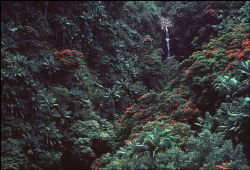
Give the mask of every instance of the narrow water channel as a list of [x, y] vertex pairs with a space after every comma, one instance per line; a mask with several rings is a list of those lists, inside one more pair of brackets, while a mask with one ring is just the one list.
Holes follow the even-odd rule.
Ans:
[[167, 54], [167, 58], [171, 57], [170, 56], [170, 47], [169, 42], [170, 40], [168, 28], [167, 26], [165, 27], [166, 31], [166, 39], [167, 49], [168, 53]]

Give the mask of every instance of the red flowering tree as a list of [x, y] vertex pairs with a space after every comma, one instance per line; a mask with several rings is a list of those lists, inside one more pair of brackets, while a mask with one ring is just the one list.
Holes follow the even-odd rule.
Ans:
[[190, 100], [193, 100], [196, 105], [200, 108], [202, 107], [204, 110], [213, 110], [213, 107], [218, 107], [220, 102], [218, 94], [215, 90], [213, 86], [216, 75], [223, 74], [227, 72], [235, 73], [235, 69], [238, 64], [238, 60], [246, 61], [249, 57], [249, 51], [250, 47], [249, 42], [249, 23], [242, 23], [238, 25], [233, 25], [231, 30], [227, 30], [228, 32], [220, 37], [210, 39], [209, 43], [203, 46], [202, 50], [195, 52], [187, 59], [183, 61], [179, 67], [179, 69], [183, 70], [183, 74], [176, 78], [171, 81], [172, 85], [172, 88], [179, 87], [182, 85], [190, 88], [189, 93]]
[[78, 68], [80, 65], [81, 64], [85, 62], [85, 60], [83, 59], [85, 59], [84, 55], [80, 52], [76, 50], [71, 50], [67, 49], [63, 51], [55, 52], [53, 54], [54, 58], [60, 62], [62, 67], [69, 68]]

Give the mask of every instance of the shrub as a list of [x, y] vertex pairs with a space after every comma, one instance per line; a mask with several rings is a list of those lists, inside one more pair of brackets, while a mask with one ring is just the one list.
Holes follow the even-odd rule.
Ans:
[[[154, 142], [158, 141], [162, 141], [164, 144], [164, 138], [165, 138], [171, 141], [173, 138], [167, 137], [169, 133], [164, 133], [158, 134], [160, 133], [159, 128], [156, 128], [153, 133], [144, 133], [139, 136], [135, 139], [127, 142], [127, 146], [119, 149], [113, 157], [109, 156], [108, 162], [100, 161], [97, 166], [95, 161], [92, 165], [92, 169], [99, 168], [109, 168], [111, 169], [115, 167], [119, 169], [121, 168], [152, 169], [152, 168], [157, 169], [179, 169], [183, 168], [186, 169], [211, 168], [215, 169], [220, 168], [231, 168], [240, 169], [243, 167], [247, 169], [249, 168], [246, 157], [243, 153], [242, 147], [240, 144], [234, 147], [231, 140], [225, 140], [224, 137], [225, 136], [222, 132], [218, 133], [212, 133], [210, 129], [211, 129], [212, 122], [208, 122], [208, 120], [204, 118], [201, 132], [198, 133], [196, 137], [191, 135], [184, 144], [180, 146], [173, 143], [172, 147], [162, 151], [158, 152], [154, 152], [153, 146], [156, 146]], [[161, 148], [161, 144], [157, 147]], [[174, 130], [172, 133], [176, 133]]]

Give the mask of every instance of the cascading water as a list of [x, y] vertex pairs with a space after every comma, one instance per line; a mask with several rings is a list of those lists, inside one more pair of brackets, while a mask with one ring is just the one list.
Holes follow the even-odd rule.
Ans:
[[170, 40], [167, 26], [165, 27], [166, 29], [166, 37], [167, 49], [168, 51], [167, 58], [171, 57], [170, 56], [170, 49], [169, 40]]

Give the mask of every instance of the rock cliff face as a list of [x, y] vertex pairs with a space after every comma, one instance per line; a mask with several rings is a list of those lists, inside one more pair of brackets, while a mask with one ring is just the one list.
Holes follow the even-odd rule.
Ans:
[[[169, 38], [169, 45], [171, 50], [170, 51], [170, 56], [177, 56], [175, 57], [179, 60], [182, 60], [189, 56], [192, 52], [192, 50], [189, 43], [190, 41], [184, 38], [184, 35], [179, 31], [177, 30], [180, 28], [176, 28], [171, 21], [170, 18], [164, 17], [162, 17], [162, 23], [161, 27], [164, 32], [164, 36], [167, 36], [166, 35], [166, 27], [168, 28]], [[166, 58], [168, 54], [167, 41], [164, 41], [165, 43], [164, 47], [165, 55], [166, 56], [162, 58]], [[166, 37], [164, 37], [165, 40]]]
[[[186, 39], [184, 38], [185, 37], [179, 34], [174, 31], [173, 32], [171, 35], [171, 47], [173, 55], [175, 55], [178, 59], [182, 60], [188, 56], [190, 52], [189, 51], [188, 49], [191, 49], [187, 46], [190, 44], [188, 44]], [[176, 28], [171, 28], [174, 29]]]

